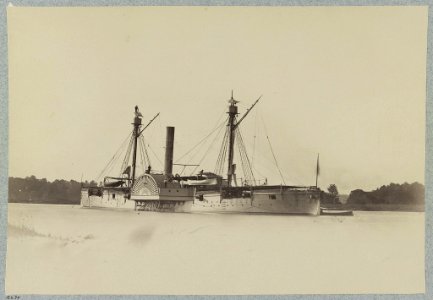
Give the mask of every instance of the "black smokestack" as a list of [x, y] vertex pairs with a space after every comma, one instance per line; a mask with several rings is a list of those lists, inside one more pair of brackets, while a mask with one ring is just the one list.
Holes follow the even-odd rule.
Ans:
[[174, 134], [175, 128], [173, 127], [167, 127], [166, 136], [165, 160], [164, 173], [167, 176], [172, 176], [173, 162], [173, 152], [174, 138]]

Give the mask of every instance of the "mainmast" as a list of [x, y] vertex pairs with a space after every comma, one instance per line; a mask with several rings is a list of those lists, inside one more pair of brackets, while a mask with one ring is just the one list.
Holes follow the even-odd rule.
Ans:
[[234, 147], [235, 134], [236, 124], [235, 125], [236, 116], [238, 113], [238, 107], [235, 105], [239, 102], [233, 98], [233, 90], [232, 93], [231, 98], [228, 102], [230, 103], [229, 107], [229, 111], [227, 113], [229, 114], [229, 118], [227, 126], [229, 127], [229, 132], [228, 165], [228, 171], [227, 176], [228, 182], [228, 186], [231, 186], [232, 177], [235, 171], [235, 166], [233, 165]]
[[142, 114], [139, 111], [138, 106], [135, 106], [135, 112], [134, 123], [131, 124], [134, 126], [133, 137], [134, 138], [133, 151], [132, 171], [132, 179], [131, 186], [133, 185], [135, 180], [136, 166], [137, 145], [137, 142], [140, 132]]
[[[231, 182], [236, 170], [235, 171], [236, 166], [233, 162], [234, 150], [234, 146], [236, 131], [240, 124], [242, 122], [252, 109], [258, 102], [262, 96], [257, 99], [240, 119], [238, 122], [236, 119], [236, 115], [238, 115], [238, 108], [236, 104], [239, 102], [233, 98], [233, 90], [232, 93], [231, 98], [228, 102], [230, 103], [228, 112], [229, 116], [228, 122], [227, 126], [229, 127], [229, 136], [228, 159], [228, 173], [227, 171], [228, 186], [231, 186]], [[235, 183], [236, 185], [236, 180]]]

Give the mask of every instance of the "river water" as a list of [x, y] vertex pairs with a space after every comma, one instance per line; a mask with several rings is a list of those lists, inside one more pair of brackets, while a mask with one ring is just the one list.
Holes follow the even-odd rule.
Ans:
[[8, 235], [6, 273], [6, 294], [274, 294], [347, 293], [424, 293], [424, 213], [402, 212], [355, 212], [355, 216], [290, 216], [286, 215], [184, 214], [126, 211], [102, 209], [89, 209], [65, 205], [8, 204]]

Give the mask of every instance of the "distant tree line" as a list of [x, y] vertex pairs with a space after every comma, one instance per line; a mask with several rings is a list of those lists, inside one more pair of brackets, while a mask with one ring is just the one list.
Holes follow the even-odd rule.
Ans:
[[[339, 194], [336, 185], [332, 184], [328, 187], [327, 192], [322, 192], [321, 203], [323, 207], [337, 207], [359, 210], [391, 210], [414, 211], [424, 211], [425, 193], [425, 186], [416, 182], [411, 184], [406, 183], [402, 184], [398, 184], [392, 183], [369, 192], [364, 191], [360, 189], [353, 190], [350, 194], [345, 204], [341, 203]], [[68, 181], [64, 180], [56, 180], [49, 182], [44, 178], [38, 179], [34, 176], [23, 178], [9, 177], [9, 202], [14, 203], [37, 203], [60, 204], [80, 204], [81, 183], [73, 180]], [[82, 185], [89, 186], [97, 186], [96, 181], [85, 181]]]
[[415, 211], [424, 211], [425, 203], [425, 186], [417, 182], [416, 182], [411, 184], [406, 183], [400, 184], [391, 183], [390, 185], [382, 186], [375, 190], [368, 192], [358, 189], [351, 192], [347, 201], [346, 206], [354, 209], [363, 210], [392, 210]]
[[330, 184], [328, 188], [327, 187], [327, 192], [323, 191], [322, 190], [321, 199], [321, 205], [322, 207], [326, 207], [328, 208], [341, 206], [342, 204], [340, 200], [340, 197], [337, 186], [334, 184]]
[[[73, 180], [68, 181], [64, 180], [55, 180], [51, 183], [44, 178], [38, 180], [34, 175], [29, 177], [23, 178], [9, 177], [9, 196], [8, 201], [12, 203], [37, 203], [60, 204], [80, 204], [81, 183]], [[82, 183], [87, 186], [95, 186], [98, 184], [93, 181], [90, 182], [86, 181]]]

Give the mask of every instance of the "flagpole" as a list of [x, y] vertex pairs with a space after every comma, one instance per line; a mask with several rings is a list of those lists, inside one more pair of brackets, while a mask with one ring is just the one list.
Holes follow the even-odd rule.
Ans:
[[319, 153], [317, 157], [316, 172], [316, 188], [318, 187], [318, 183], [319, 167]]

